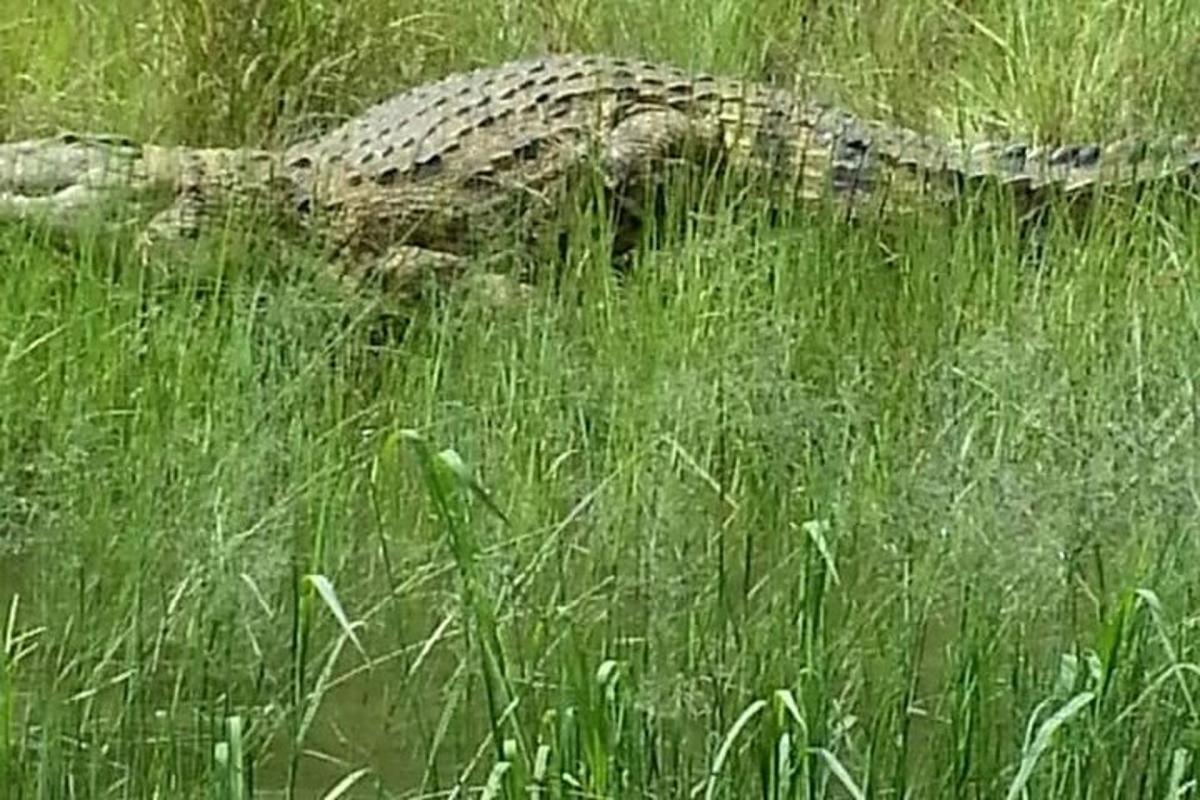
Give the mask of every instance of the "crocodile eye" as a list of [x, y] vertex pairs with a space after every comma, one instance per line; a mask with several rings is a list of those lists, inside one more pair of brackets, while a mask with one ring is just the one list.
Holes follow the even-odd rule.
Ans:
[[1088, 167], [1093, 166], [1100, 160], [1101, 154], [1101, 149], [1097, 144], [1086, 145], [1081, 147], [1076, 154], [1075, 163], [1076, 167]]

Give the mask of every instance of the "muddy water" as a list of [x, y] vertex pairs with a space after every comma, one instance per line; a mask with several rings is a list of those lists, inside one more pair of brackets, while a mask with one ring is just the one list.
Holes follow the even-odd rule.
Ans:
[[[262, 721], [272, 729], [272, 737], [265, 747], [249, 753], [255, 797], [321, 798], [349, 774], [364, 768], [370, 770], [345, 797], [377, 797], [377, 786], [393, 792], [421, 787], [426, 771], [424, 743], [428, 741], [441, 710], [438, 703], [454, 665], [447, 653], [435, 652], [429, 659], [423, 679], [413, 681], [407, 662], [384, 662], [372, 670], [362, 669], [361, 658], [348, 647], [333, 674], [335, 678], [350, 672], [357, 673], [325, 695], [300, 750], [291, 794], [287, 790], [291, 768], [290, 724], [280, 711], [266, 712]], [[7, 627], [11, 609], [16, 608], [15, 629], [16, 633], [48, 625], [30, 662], [55, 651], [62, 624], [53, 621], [52, 596], [67, 589], [63, 586], [49, 586], [44, 553], [12, 548], [0, 551], [0, 642]], [[452, 781], [486, 734], [487, 727], [482, 717], [459, 708], [436, 772], [443, 786]], [[98, 694], [93, 709], [99, 717], [121, 715], [118, 707], [98, 710], [109, 702], [124, 703], [120, 688]], [[212, 740], [194, 742], [195, 729], [188, 726], [186, 749], [197, 746], [210, 753], [222, 727], [217, 721]], [[275, 680], [287, 681], [287, 665], [272, 666]], [[202, 783], [209, 778], [199, 773], [183, 776], [184, 783]], [[415, 719], [419, 696], [425, 704], [424, 720]], [[19, 712], [13, 717], [38, 727], [39, 721]], [[322, 665], [312, 664], [307, 677], [311, 685]], [[160, 698], [164, 704], [171, 704], [169, 684]], [[185, 663], [182, 669], [195, 671], [202, 665]], [[21, 692], [37, 692], [36, 686], [26, 685]], [[67, 572], [61, 579], [71, 583], [74, 577]], [[270, 690], [258, 702], [270, 702]], [[35, 700], [26, 693], [24, 701]]]

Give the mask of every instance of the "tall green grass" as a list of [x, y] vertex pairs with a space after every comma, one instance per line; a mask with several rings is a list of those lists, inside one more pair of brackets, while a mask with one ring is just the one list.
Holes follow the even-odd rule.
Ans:
[[[1198, 529], [1200, 310], [1193, 289], [1200, 217], [1186, 191], [1102, 203], [1086, 226], [1050, 225], [1023, 244], [1001, 199], [956, 224], [931, 213], [909, 223], [848, 226], [817, 212], [766, 230], [732, 211], [641, 255], [633, 272], [618, 282], [584, 219], [564, 264], [564, 287], [540, 286], [528, 307], [496, 311], [447, 299], [413, 322], [402, 341], [381, 339], [373, 300], [329, 291], [304, 253], [211, 241], [167, 269], [137, 267], [121, 236], [85, 235], [65, 246], [25, 227], [0, 230], [0, 782], [9, 797], [759, 797], [1188, 798], [1198, 793], [1200, 600]], [[545, 49], [608, 49], [786, 81], [799, 77], [860, 111], [953, 134], [998, 130], [1071, 138], [1200, 128], [1191, 99], [1198, 24], [1183, 2], [947, 4], [488, 4], [465, 16], [456, 4], [174, 2], [92, 4], [31, 0], [0, 8], [0, 117], [7, 137], [71, 126], [198, 142], [275, 144], [442, 70]]]

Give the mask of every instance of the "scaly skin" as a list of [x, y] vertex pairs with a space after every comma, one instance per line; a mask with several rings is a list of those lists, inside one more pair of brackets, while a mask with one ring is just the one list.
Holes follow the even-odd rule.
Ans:
[[865, 119], [786, 91], [735, 79], [688, 73], [673, 66], [601, 56], [567, 55], [528, 59], [454, 75], [404, 92], [367, 110], [335, 130], [279, 151], [147, 146], [118, 137], [74, 135], [0, 145], [0, 218], [41, 219], [69, 228], [110, 206], [115, 198], [142, 204], [168, 197], [169, 206], [150, 221], [146, 242], [195, 235], [226, 209], [256, 204], [319, 235], [346, 273], [384, 275], [398, 292], [410, 291], [428, 271], [450, 278], [460, 274], [466, 257], [486, 251], [503, 224], [540, 231], [560, 206], [563, 192], [597, 170], [606, 188], [623, 207], [622, 226], [636, 226], [641, 214], [643, 181], [657, 177], [668, 160], [715, 163], [775, 180], [795, 200], [836, 201], [852, 214], [893, 212], [911, 207], [921, 198], [945, 202], [974, 182], [994, 182], [1034, 200], [1051, 187], [1070, 194], [1100, 186], [1124, 185], [1192, 173], [1200, 164], [1200, 143], [1188, 138], [1049, 148], [1009, 143], [947, 141]]

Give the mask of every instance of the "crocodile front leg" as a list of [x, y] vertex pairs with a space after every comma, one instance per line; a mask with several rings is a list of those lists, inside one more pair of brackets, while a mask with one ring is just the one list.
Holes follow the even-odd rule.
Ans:
[[137, 238], [135, 246], [136, 254], [143, 265], [159, 260], [169, 255], [174, 256], [178, 255], [184, 242], [196, 239], [201, 231], [202, 202], [198, 199], [184, 195], [176, 198], [170, 206], [154, 215], [142, 229]]
[[231, 228], [242, 234], [258, 228], [284, 233], [295, 223], [289, 219], [289, 198], [294, 186], [280, 171], [277, 154], [267, 151], [232, 148], [147, 148], [147, 170], [159, 177], [159, 183], [169, 181], [172, 198], [170, 205], [153, 216], [139, 238], [138, 249], [145, 262], [153, 251], [172, 249], [181, 242], [195, 239], [207, 231], [224, 231]]
[[398, 245], [380, 255], [343, 258], [330, 265], [330, 272], [337, 281], [350, 290], [370, 289], [378, 291], [391, 300], [403, 303], [414, 303], [423, 298], [430, 289], [446, 290], [452, 287], [464, 289], [469, 300], [493, 307], [511, 306], [527, 300], [531, 291], [529, 285], [510, 276], [484, 270], [470, 270], [468, 259], [453, 253], [410, 245]]

